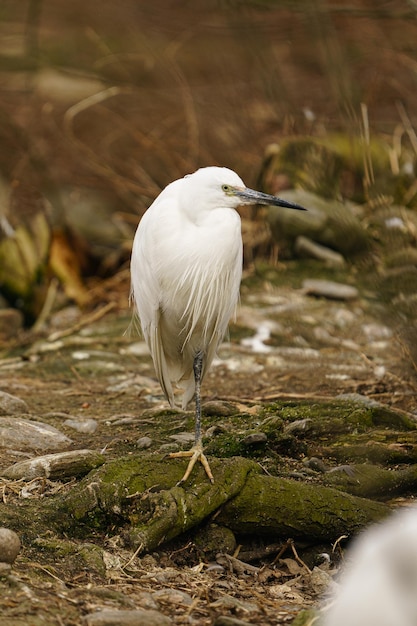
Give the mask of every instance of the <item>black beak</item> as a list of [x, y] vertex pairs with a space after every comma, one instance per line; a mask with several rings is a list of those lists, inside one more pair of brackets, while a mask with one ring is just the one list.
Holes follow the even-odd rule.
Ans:
[[242, 198], [242, 204], [256, 204], [280, 206], [282, 207], [299, 210], [308, 210], [301, 206], [292, 202], [287, 201], [276, 196], [271, 195], [247, 188], [241, 190], [237, 189], [235, 193], [240, 198]]

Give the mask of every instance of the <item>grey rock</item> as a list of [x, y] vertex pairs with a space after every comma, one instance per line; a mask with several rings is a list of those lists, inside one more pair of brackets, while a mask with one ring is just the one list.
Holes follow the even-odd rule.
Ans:
[[[193, 541], [198, 549], [202, 551], [205, 559], [214, 560], [219, 553], [226, 554], [233, 554], [236, 549], [237, 542], [234, 533], [228, 528], [215, 524], [211, 524], [198, 529], [193, 536]], [[217, 564], [222, 570], [223, 566], [217, 563]]]
[[86, 434], [91, 434], [95, 432], [98, 425], [97, 421], [91, 418], [72, 418], [64, 421], [64, 425], [77, 431], [78, 432]]
[[152, 595], [153, 599], [157, 601], [157, 602], [161, 601], [164, 603], [175, 605], [182, 604], [182, 605], [191, 606], [193, 600], [191, 596], [187, 593], [181, 590], [169, 588], [164, 588], [154, 592]]
[[211, 416], [217, 416], [226, 417], [234, 415], [240, 412], [238, 408], [234, 403], [224, 401], [216, 400], [212, 400], [204, 403], [202, 407], [204, 415]]
[[368, 247], [368, 237], [364, 228], [359, 220], [355, 215], [350, 206], [335, 199], [331, 200], [323, 199], [313, 193], [301, 190], [283, 191], [279, 194], [283, 199], [298, 203], [305, 207], [308, 211], [284, 211], [278, 207], [269, 207], [267, 217], [274, 238], [282, 248], [292, 251], [297, 237], [304, 236], [317, 243], [335, 250], [348, 257], [365, 252]]
[[63, 479], [78, 476], [82, 476], [104, 463], [105, 457], [97, 451], [85, 449], [45, 455], [16, 463], [2, 471], [0, 475], [14, 480], [23, 479], [30, 480], [36, 477], [46, 477], [52, 479]]
[[323, 279], [307, 279], [303, 281], [302, 288], [306, 294], [316, 296], [323, 297], [334, 300], [352, 300], [357, 298], [359, 294], [357, 289], [353, 286]]
[[355, 402], [366, 407], [377, 407], [381, 406], [379, 402], [362, 394], [356, 393], [344, 393], [336, 396], [336, 398]]
[[144, 437], [139, 438], [136, 443], [136, 447], [139, 449], [145, 449], [150, 448], [153, 442], [151, 438], [147, 436], [142, 436]]
[[25, 401], [4, 391], [0, 391], [0, 415], [9, 415], [16, 414], [27, 413], [29, 410], [28, 406]]
[[15, 560], [20, 550], [21, 546], [20, 540], [18, 535], [14, 531], [4, 527], [0, 527], [0, 562], [5, 563], [12, 564]]
[[315, 242], [308, 238], [303, 236], [296, 237], [295, 246], [295, 251], [298, 256], [303, 257], [309, 257], [323, 261], [327, 267], [341, 268], [346, 264], [343, 255], [327, 247]]
[[261, 443], [265, 443], [267, 440], [267, 436], [265, 433], [261, 432], [255, 432], [257, 433], [252, 433], [248, 435], [241, 440], [241, 443], [246, 446], [256, 445]]
[[310, 429], [312, 425], [313, 421], [311, 418], [303, 418], [305, 419], [296, 420], [290, 423], [284, 427], [283, 432], [286, 434], [290, 434], [294, 435], [301, 434], [306, 434]]
[[169, 438], [176, 442], [180, 444], [187, 444], [194, 443], [195, 438], [195, 434], [190, 432], [182, 432], [180, 433], [174, 434], [169, 436]]
[[21, 450], [39, 450], [43, 451], [52, 450], [57, 450], [71, 443], [70, 439], [57, 429], [42, 422], [34, 421], [19, 417], [0, 417], [0, 447]]
[[179, 448], [178, 444], [174, 443], [165, 443], [167, 444], [162, 444], [159, 448], [159, 452], [166, 454], [168, 454], [172, 452], [175, 452], [179, 450]]

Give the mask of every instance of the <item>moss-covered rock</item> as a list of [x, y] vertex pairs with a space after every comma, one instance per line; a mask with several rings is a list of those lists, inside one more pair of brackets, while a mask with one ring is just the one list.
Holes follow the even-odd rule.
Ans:
[[349, 205], [336, 199], [327, 200], [309, 191], [299, 189], [280, 192], [280, 196], [289, 201], [298, 203], [306, 207], [308, 211], [284, 211], [278, 207], [268, 206], [267, 219], [271, 229], [274, 239], [280, 247], [280, 254], [292, 254], [296, 246], [297, 237], [302, 236], [339, 252], [348, 259], [367, 252], [369, 248], [369, 238], [364, 227]]
[[354, 534], [364, 525], [384, 517], [389, 509], [382, 504], [359, 498], [329, 487], [301, 483], [293, 480], [263, 475], [257, 464], [239, 457], [212, 463], [215, 484], [208, 482], [201, 467], [193, 476], [191, 484], [177, 486], [176, 482], [181, 478], [182, 468], [175, 460], [145, 460], [137, 456], [112, 462], [93, 472], [66, 496], [55, 503], [51, 518], [54, 525], [59, 521], [61, 531], [75, 526], [91, 533], [91, 525], [104, 531], [111, 525], [119, 527], [127, 543], [143, 551], [155, 549], [159, 545], [199, 525], [215, 512], [217, 521], [234, 532], [282, 537], [307, 538], [313, 541], [333, 541], [341, 534]]

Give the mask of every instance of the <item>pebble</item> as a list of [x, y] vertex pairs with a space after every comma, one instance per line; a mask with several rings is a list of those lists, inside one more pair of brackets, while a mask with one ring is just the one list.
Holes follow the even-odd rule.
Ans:
[[384, 325], [377, 323], [370, 323], [362, 325], [362, 329], [368, 341], [373, 341], [371, 342], [377, 341], [383, 339], [388, 339], [392, 337], [393, 333], [391, 329]]
[[381, 404], [375, 400], [366, 396], [362, 394], [356, 393], [346, 393], [337, 395], [336, 398], [348, 401], [355, 402], [366, 407], [372, 407], [372, 408], [381, 406]]
[[304, 236], [297, 236], [294, 249], [298, 256], [303, 257], [311, 257], [323, 261], [327, 267], [341, 268], [345, 266], [345, 260], [343, 255]]
[[244, 437], [241, 441], [242, 444], [246, 446], [256, 445], [258, 444], [267, 442], [267, 436], [265, 433], [261, 432], [255, 432], [257, 433], [252, 433]]
[[142, 436], [144, 437], [139, 438], [136, 443], [136, 447], [139, 449], [146, 449], [152, 446], [153, 441], [150, 437], [146, 436]]
[[304, 458], [303, 463], [306, 467], [311, 469], [317, 472], [324, 473], [328, 472], [328, 468], [324, 462], [320, 459], [316, 457], [313, 457], [309, 458]]
[[54, 427], [41, 422], [33, 421], [18, 417], [0, 417], [0, 448], [12, 448], [16, 450], [29, 449], [40, 451], [44, 451], [48, 450], [53, 451], [68, 445], [71, 443], [71, 439]]
[[29, 413], [29, 408], [25, 401], [4, 391], [0, 391], [0, 415], [7, 415], [23, 413]]
[[176, 605], [191, 606], [193, 600], [191, 596], [187, 593], [177, 589], [165, 588], [156, 591], [152, 593], [152, 598], [158, 602], [160, 601], [171, 604]]
[[190, 432], [179, 432], [181, 433], [174, 434], [169, 436], [169, 438], [179, 444], [187, 444], [194, 443], [195, 438], [195, 434]]
[[0, 527], [0, 563], [12, 564], [15, 560], [20, 550], [21, 546], [20, 540], [16, 532], [4, 527]]
[[140, 342], [133, 343], [122, 349], [120, 351], [121, 354], [128, 354], [138, 356], [149, 356], [149, 349], [144, 341]]
[[96, 430], [98, 425], [97, 421], [91, 418], [82, 419], [73, 418], [63, 421], [64, 425], [77, 431], [84, 434], [93, 434]]
[[228, 371], [236, 373], [256, 374], [260, 372], [264, 369], [262, 365], [252, 356], [247, 356], [240, 354], [239, 357], [232, 357], [226, 358], [221, 361], [216, 359], [213, 363], [214, 368], [215, 367], [220, 365], [226, 367]]
[[357, 298], [359, 294], [357, 288], [350, 285], [322, 279], [307, 279], [303, 281], [302, 286], [303, 291], [308, 295], [323, 297], [334, 300], [352, 300]]
[[95, 612], [85, 616], [84, 619], [86, 626], [169, 626], [173, 623], [170, 618], [157, 611], [153, 610], [138, 609], [132, 610], [125, 610], [103, 609], [105, 610]]
[[204, 403], [202, 407], [204, 415], [209, 416], [217, 416], [226, 417], [234, 415], [239, 413], [239, 409], [235, 404], [230, 402], [217, 400], [213, 400]]
[[303, 419], [295, 420], [284, 427], [283, 432], [286, 434], [290, 434], [294, 435], [301, 434], [299, 435], [308, 433], [314, 421], [310, 418], [305, 418]]
[[[210, 524], [198, 529], [193, 535], [193, 541], [197, 548], [204, 553], [204, 559], [215, 560], [217, 553], [228, 554], [233, 554], [236, 549], [237, 543], [234, 533], [228, 528], [214, 524]], [[211, 567], [212, 572], [215, 568], [215, 565], [219, 566], [221, 571], [225, 568], [219, 563], [213, 563]]]
[[159, 448], [159, 452], [166, 454], [170, 454], [169, 453], [178, 451], [179, 447], [176, 443], [165, 443], [167, 444], [162, 444]]

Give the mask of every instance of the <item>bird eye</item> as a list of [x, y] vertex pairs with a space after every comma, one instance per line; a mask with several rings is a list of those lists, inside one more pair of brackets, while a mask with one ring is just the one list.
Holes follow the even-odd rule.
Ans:
[[222, 186], [222, 190], [226, 193], [230, 193], [232, 190], [231, 186], [226, 184], [223, 184]]

